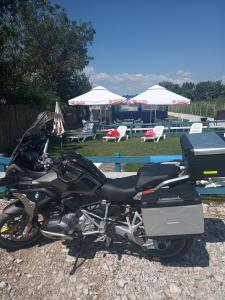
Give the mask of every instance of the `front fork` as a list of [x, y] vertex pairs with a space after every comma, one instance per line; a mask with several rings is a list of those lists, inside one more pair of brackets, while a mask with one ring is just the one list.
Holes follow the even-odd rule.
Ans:
[[25, 194], [19, 193], [13, 193], [13, 196], [17, 198], [19, 200], [15, 202], [14, 202], [3, 209], [3, 213], [9, 215], [17, 215], [25, 213], [26, 215], [24, 222], [24, 228], [22, 234], [22, 235], [26, 236], [31, 230], [34, 225], [34, 221], [36, 208], [36, 204], [28, 199]]
[[36, 207], [36, 204], [30, 200], [29, 200], [25, 194], [19, 193], [13, 193], [13, 196], [17, 198], [23, 204], [24, 208], [24, 212], [26, 213], [27, 217], [25, 221], [25, 226], [23, 230], [22, 235], [25, 236], [30, 232], [33, 226], [33, 220]]
[[[3, 209], [3, 214], [9, 215], [12, 216], [23, 215], [22, 227], [20, 228], [21, 235], [26, 236], [31, 230], [33, 226], [33, 218], [27, 215], [21, 202], [19, 201], [17, 201], [7, 206]], [[10, 229], [5, 227], [1, 229], [1, 233], [4, 233], [8, 231]]]
[[25, 236], [26, 235], [30, 232], [33, 227], [33, 219], [30, 217], [28, 217], [28, 220], [22, 234]]
[[26, 213], [31, 219], [31, 220], [33, 219], [36, 207], [36, 203], [28, 199], [26, 195], [21, 193], [13, 193], [13, 197], [14, 196], [21, 201], [21, 202], [24, 206], [24, 210]]

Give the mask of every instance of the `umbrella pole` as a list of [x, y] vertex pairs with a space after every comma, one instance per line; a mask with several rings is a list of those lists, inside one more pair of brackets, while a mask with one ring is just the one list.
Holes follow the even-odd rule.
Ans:
[[61, 156], [63, 155], [63, 141], [62, 140], [63, 136], [61, 134], [60, 138], [61, 140], [60, 144], [60, 148]]
[[105, 125], [106, 123], [106, 104], [105, 106]]
[[102, 114], [101, 105], [100, 108], [100, 123], [102, 123]]
[[91, 105], [90, 108], [90, 121], [93, 121], [93, 111]]

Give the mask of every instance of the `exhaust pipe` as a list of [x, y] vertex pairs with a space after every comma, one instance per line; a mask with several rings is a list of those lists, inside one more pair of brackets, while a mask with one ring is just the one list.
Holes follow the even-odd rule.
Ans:
[[60, 233], [55, 233], [44, 230], [40, 230], [40, 231], [42, 234], [44, 236], [48, 238], [55, 239], [59, 239], [72, 240], [73, 238], [73, 237]]

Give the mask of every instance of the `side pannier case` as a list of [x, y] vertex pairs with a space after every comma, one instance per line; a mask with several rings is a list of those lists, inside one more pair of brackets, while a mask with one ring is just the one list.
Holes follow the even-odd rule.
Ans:
[[204, 221], [202, 204], [201, 200], [192, 183], [187, 182], [171, 187], [165, 187], [149, 194], [143, 194], [141, 202], [141, 207], [143, 220], [146, 236], [151, 237], [172, 237], [176, 238], [186, 236], [192, 236], [204, 233]]

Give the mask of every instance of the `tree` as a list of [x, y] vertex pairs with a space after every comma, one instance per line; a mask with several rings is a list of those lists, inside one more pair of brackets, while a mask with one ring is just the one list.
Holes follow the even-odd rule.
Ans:
[[181, 87], [182, 93], [182, 95], [190, 99], [193, 99], [194, 92], [195, 88], [195, 84], [192, 82], [186, 82], [184, 83], [183, 83]]
[[78, 74], [77, 72], [70, 76], [68, 77], [70, 78], [62, 77], [58, 82], [60, 83], [56, 86], [57, 92], [60, 96], [60, 98], [64, 100], [67, 104], [67, 100], [75, 97], [84, 93], [85, 93], [91, 89], [91, 85], [88, 79], [84, 73]]
[[181, 87], [177, 84], [171, 83], [173, 82], [165, 81], [164, 82], [160, 82], [159, 84], [169, 90], [175, 93], [181, 94], [182, 90], [181, 92]]
[[194, 95], [196, 100], [212, 100], [219, 97], [219, 96], [223, 95], [223, 86], [221, 81], [206, 81], [204, 82], [199, 82], [196, 86]]
[[163, 86], [169, 90], [184, 96], [194, 101], [198, 101], [203, 100], [212, 101], [219, 98], [224, 99], [225, 95], [225, 85], [223, 85], [221, 81], [203, 81], [196, 84], [192, 82], [186, 82], [184, 83], [180, 86], [171, 82], [161, 82], [160, 85]]
[[88, 55], [88, 46], [93, 40], [95, 32], [91, 24], [88, 22], [78, 24], [70, 21], [65, 10], [58, 5], [53, 5], [47, 0], [3, 0], [0, 12], [0, 19], [1, 23], [0, 28], [0, 90], [9, 103], [28, 103], [33, 102], [40, 103], [51, 102], [58, 98], [64, 101], [79, 94], [81, 85], [84, 92], [88, 91], [91, 87], [87, 77], [81, 72], [91, 59]]

